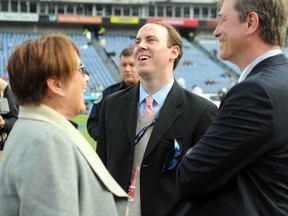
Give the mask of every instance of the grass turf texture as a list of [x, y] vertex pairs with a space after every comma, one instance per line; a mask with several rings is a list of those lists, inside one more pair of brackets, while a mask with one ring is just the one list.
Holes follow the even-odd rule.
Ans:
[[94, 149], [96, 149], [96, 143], [93, 139], [93, 138], [90, 137], [86, 128], [87, 121], [88, 117], [88, 115], [86, 115], [82, 114], [84, 115], [79, 115], [75, 117], [74, 122], [78, 124], [78, 129], [87, 140]]

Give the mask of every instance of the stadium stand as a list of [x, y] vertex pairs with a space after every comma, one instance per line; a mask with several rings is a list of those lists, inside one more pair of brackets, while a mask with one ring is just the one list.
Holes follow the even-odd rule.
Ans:
[[112, 59], [117, 66], [118, 66], [120, 61], [119, 56], [122, 50], [128, 46], [131, 45], [133, 45], [134, 41], [133, 37], [121, 35], [114, 36], [116, 35], [106, 35], [102, 37], [104, 37], [105, 43], [104, 48], [107, 54], [115, 52], [115, 56], [111, 56]]
[[228, 77], [225, 70], [216, 63], [211, 59], [204, 53], [203, 53], [194, 45], [185, 38], [183, 38], [183, 56], [178, 66], [175, 70], [175, 78], [178, 79], [182, 77], [185, 79], [187, 89], [192, 91], [192, 86], [195, 85], [200, 86], [205, 93], [217, 93], [221, 89], [225, 87], [227, 88], [230, 84], [230, 83], [235, 81], [234, 78]]
[[[196, 85], [202, 89], [206, 95], [217, 95], [220, 90], [231, 87], [240, 74], [238, 67], [230, 62], [221, 60], [219, 56], [220, 52], [218, 41], [213, 36], [213, 32], [217, 24], [217, 0], [191, 0], [186, 3], [179, 1], [164, 1], [166, 3], [155, 1], [121, 0], [121, 4], [117, 1], [102, 1], [80, 0], [69, 1], [65, 0], [55, 1], [37, 1], [3, 0], [0, 4], [0, 21], [1, 25], [0, 40], [0, 76], [8, 76], [6, 66], [10, 55], [17, 45], [26, 39], [36, 37], [42, 32], [48, 31], [59, 31], [71, 36], [80, 49], [82, 61], [90, 74], [91, 81], [88, 85], [88, 93], [94, 93], [100, 91], [119, 80], [119, 74], [117, 69], [119, 64], [119, 55], [121, 50], [134, 42], [133, 36], [146, 21], [152, 19], [170, 23], [175, 26], [184, 39], [184, 54], [175, 71], [175, 80], [180, 80], [187, 90], [192, 90], [192, 86]], [[84, 30], [96, 36], [90, 40], [82, 34]], [[288, 48], [283, 48], [284, 53], [288, 59]], [[104, 32], [99, 31], [104, 28]]]
[[17, 46], [23, 42], [23, 41], [28, 39], [37, 37], [38, 34], [30, 33], [15, 33], [5, 32], [1, 33], [0, 31], [0, 44], [1, 42], [0, 49], [1, 54], [0, 61], [0, 76], [8, 76], [7, 74], [6, 67], [9, 58], [11, 54]]
[[[204, 48], [200, 48], [195, 42], [189, 42], [186, 38], [192, 39], [201, 35], [212, 35], [213, 30], [217, 24], [217, 5], [215, 0], [191, 0], [188, 4], [184, 4], [177, 1], [166, 1], [165, 5], [161, 2], [154, 2], [130, 0], [122, 0], [121, 4], [117, 1], [111, 1], [116, 3], [82, 0], [68, 1], [24, 1], [6, 0], [0, 2], [0, 21], [1, 25], [0, 46], [0, 76], [9, 76], [5, 68], [12, 51], [17, 45], [27, 39], [36, 37], [41, 33], [47, 31], [59, 31], [68, 35], [74, 40], [80, 49], [81, 57], [84, 64], [87, 70], [90, 74], [90, 82], [88, 85], [88, 93], [96, 93], [100, 91], [119, 80], [119, 74], [117, 69], [119, 64], [119, 53], [126, 47], [134, 43], [134, 39], [135, 33], [147, 20], [154, 19], [170, 23], [176, 27], [177, 31], [182, 35], [184, 42], [184, 54], [175, 71], [175, 80], [181, 80], [187, 90], [192, 90], [192, 86], [196, 85], [202, 88], [205, 94], [215, 94], [224, 87], [229, 88], [229, 85], [233, 78], [227, 75], [228, 66], [224, 67], [216, 61], [210, 59], [208, 54], [203, 52]], [[84, 31], [91, 33], [95, 38], [88, 38], [83, 35]], [[100, 28], [105, 28], [105, 32], [100, 34]]]
[[216, 55], [215, 57], [224, 64], [228, 67], [232, 69], [235, 72], [240, 75], [240, 71], [238, 67], [234, 64], [228, 61], [224, 61], [220, 59], [220, 53], [219, 42], [216, 40], [199, 40], [199, 45], [201, 46], [205, 49], [210, 53], [212, 58], [213, 58], [213, 53], [214, 51]]
[[[92, 91], [96, 89], [102, 89], [116, 82], [113, 77], [100, 57], [93, 46], [90, 44], [88, 39], [84, 35], [80, 34], [67, 34], [76, 43], [80, 50], [80, 54], [84, 65], [87, 70], [90, 74], [91, 81], [88, 85], [88, 91]], [[9, 58], [15, 48], [25, 40], [38, 37], [40, 35], [37, 33], [10, 33], [4, 32], [0, 34], [0, 39], [1, 43], [0, 48], [1, 55], [0, 60], [0, 76], [4, 76], [9, 77], [6, 70], [6, 66]]]
[[[191, 91], [193, 85], [197, 85], [203, 89], [204, 93], [215, 94], [222, 88], [229, 88], [230, 84], [236, 80], [232, 77], [229, 77], [224, 69], [212, 60], [209, 55], [205, 54], [185, 38], [183, 36], [183, 56], [178, 66], [175, 71], [175, 79], [184, 79], [186, 88]], [[68, 34], [76, 43], [80, 50], [82, 60], [86, 68], [90, 74], [91, 81], [88, 86], [88, 92], [100, 91], [110, 85], [116, 82], [100, 55], [97, 52], [94, 46], [90, 42], [88, 38], [81, 34]], [[0, 60], [1, 76], [6, 75], [5, 67], [12, 52], [20, 43], [27, 39], [39, 36], [37, 33], [0, 33], [0, 38], [2, 42], [1, 49], [1, 58]], [[104, 48], [107, 54], [115, 53], [111, 58], [118, 67], [119, 64], [119, 55], [122, 49], [132, 44], [134, 40], [133, 37], [121, 35], [104, 35], [105, 43], [103, 48]], [[211, 44], [199, 43], [209, 51], [210, 51], [214, 48]]]
[[[217, 93], [220, 89], [229, 87], [231, 83], [235, 81], [235, 78], [228, 77], [224, 69], [219, 66], [204, 53], [203, 53], [195, 46], [185, 38], [183, 36], [183, 56], [179, 64], [175, 70], [175, 79], [177, 80], [180, 78], [184, 79], [186, 88], [191, 91], [193, 85], [197, 85], [203, 89], [204, 93]], [[104, 48], [107, 53], [115, 52], [115, 54], [112, 58], [116, 65], [120, 64], [119, 63], [119, 55], [122, 49], [132, 44], [133, 44], [134, 39], [129, 36], [104, 35], [105, 43]]]
[[90, 74], [90, 82], [88, 85], [88, 91], [95, 91], [100, 90], [109, 86], [116, 82], [115, 81], [113, 77], [94, 47], [90, 42], [87, 37], [84, 36], [80, 34], [69, 34], [69, 35], [80, 49], [81, 58], [85, 67], [88, 71]]

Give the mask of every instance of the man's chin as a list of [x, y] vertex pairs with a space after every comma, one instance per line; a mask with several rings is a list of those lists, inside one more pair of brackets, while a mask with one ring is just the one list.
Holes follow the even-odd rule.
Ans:
[[124, 81], [126, 85], [130, 86], [134, 84], [134, 80], [130, 79], [125, 79]]

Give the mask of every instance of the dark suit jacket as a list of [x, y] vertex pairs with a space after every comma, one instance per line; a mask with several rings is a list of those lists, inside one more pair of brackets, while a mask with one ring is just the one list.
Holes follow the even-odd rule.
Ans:
[[278, 55], [259, 62], [246, 79], [231, 89], [225, 97], [213, 122], [204, 137], [198, 142], [190, 153], [184, 157], [177, 170], [178, 185], [181, 195], [192, 202], [192, 207], [189, 215], [202, 216], [224, 216], [228, 215], [239, 216], [288, 216], [288, 87], [288, 65], [284, 55]]
[[96, 141], [97, 141], [98, 132], [98, 128], [99, 114], [102, 103], [107, 96], [115, 92], [128, 88], [128, 86], [123, 82], [125, 81], [122, 81], [105, 88], [102, 94], [102, 99], [100, 102], [96, 103], [94, 103], [91, 111], [88, 118], [87, 123], [87, 130], [90, 136]]
[[[214, 104], [205, 99], [185, 90], [175, 81], [173, 86], [167, 97], [153, 130], [145, 152], [141, 168], [140, 180], [141, 208], [143, 216], [157, 216], [174, 215], [183, 207], [184, 202], [179, 196], [176, 189], [176, 168], [162, 173], [162, 171], [166, 156], [172, 151], [174, 153], [174, 138], [176, 138], [181, 142], [183, 150], [181, 158], [188, 149], [196, 143], [205, 132], [212, 120], [216, 112], [217, 108]], [[115, 93], [107, 97], [104, 101], [100, 112], [98, 141], [97, 146], [97, 152], [111, 174], [122, 187], [127, 192], [130, 182], [133, 158], [134, 154], [134, 141], [136, 134], [137, 115], [138, 109], [139, 84], [131, 88]]]

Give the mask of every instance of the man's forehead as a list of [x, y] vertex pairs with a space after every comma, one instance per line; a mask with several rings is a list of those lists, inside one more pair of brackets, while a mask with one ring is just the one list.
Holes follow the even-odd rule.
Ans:
[[140, 28], [137, 34], [136, 39], [140, 37], [140, 36], [149, 37], [157, 37], [161, 35], [167, 36], [167, 29], [164, 27], [158, 24], [152, 23], [148, 23], [146, 24]]

